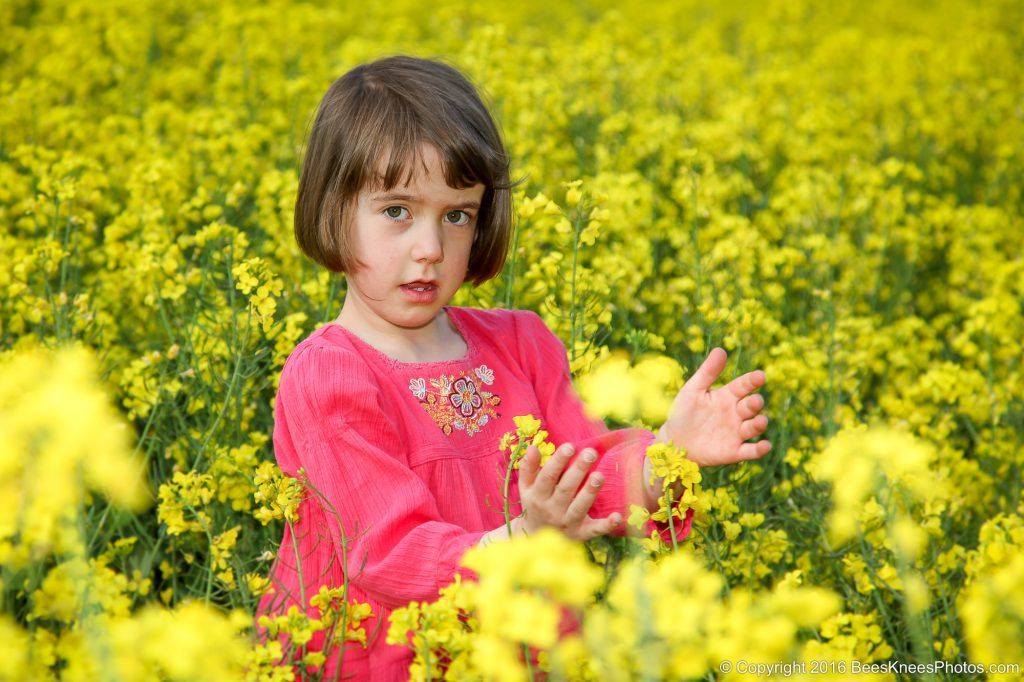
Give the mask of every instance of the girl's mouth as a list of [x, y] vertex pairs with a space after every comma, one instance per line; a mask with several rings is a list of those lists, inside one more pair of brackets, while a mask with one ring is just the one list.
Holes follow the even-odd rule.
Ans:
[[400, 287], [408, 299], [417, 303], [430, 303], [434, 301], [437, 295], [438, 286], [430, 284], [420, 284], [406, 284]]

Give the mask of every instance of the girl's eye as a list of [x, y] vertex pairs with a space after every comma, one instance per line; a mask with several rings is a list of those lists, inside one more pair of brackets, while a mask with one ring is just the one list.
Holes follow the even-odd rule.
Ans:
[[467, 212], [460, 210], [453, 210], [455, 211], [450, 211], [446, 214], [446, 218], [453, 224], [458, 225], [465, 225], [469, 223], [472, 217]]
[[403, 212], [407, 213], [407, 209], [403, 207], [399, 206], [391, 206], [384, 209], [384, 212], [386, 216], [394, 220], [401, 220], [404, 216]]

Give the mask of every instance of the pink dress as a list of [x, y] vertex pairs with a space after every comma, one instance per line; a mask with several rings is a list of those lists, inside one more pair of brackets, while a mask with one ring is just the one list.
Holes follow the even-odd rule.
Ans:
[[[590, 512], [596, 518], [618, 511], [627, 517], [629, 504], [640, 504], [643, 453], [655, 436], [644, 428], [609, 431], [602, 421], [589, 419], [571, 385], [566, 348], [535, 312], [497, 309], [489, 310], [448, 306], [446, 311], [469, 347], [461, 360], [409, 364], [389, 357], [337, 324], [324, 325], [298, 344], [283, 368], [275, 406], [274, 450], [279, 468], [293, 477], [301, 467], [337, 514], [314, 496], [303, 502], [293, 536], [287, 528], [271, 574], [276, 593], [262, 597], [257, 613], [280, 614], [294, 603], [314, 617], [319, 614], [308, 602], [321, 586], [338, 587], [344, 582], [340, 537], [348, 538], [349, 598], [371, 605], [374, 616], [365, 623], [370, 646], [349, 643], [344, 651], [342, 676], [357, 680], [407, 680], [411, 649], [385, 644], [389, 612], [412, 601], [432, 600], [455, 577], [462, 554], [486, 532], [503, 525], [502, 488], [508, 453], [499, 451], [500, 436], [515, 429], [512, 417], [531, 414], [540, 419], [553, 444], [574, 443], [577, 454], [586, 446], [595, 447], [600, 458], [592, 470], [603, 471], [606, 482]], [[336, 646], [324, 664], [325, 679], [334, 679], [340, 656]], [[323, 650], [324, 635], [317, 632], [306, 651]], [[688, 535], [691, 521], [689, 514], [676, 537]], [[510, 498], [518, 500], [518, 489], [513, 479]]]

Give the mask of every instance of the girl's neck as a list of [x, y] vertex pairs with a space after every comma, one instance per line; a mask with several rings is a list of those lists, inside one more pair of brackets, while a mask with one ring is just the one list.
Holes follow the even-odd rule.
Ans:
[[381, 325], [374, 325], [363, 316], [358, 314], [347, 298], [341, 312], [335, 322], [384, 354], [399, 361], [412, 363], [435, 362], [461, 359], [465, 354], [468, 347], [443, 307], [430, 322], [422, 327], [413, 329], [401, 328], [381, 320]]

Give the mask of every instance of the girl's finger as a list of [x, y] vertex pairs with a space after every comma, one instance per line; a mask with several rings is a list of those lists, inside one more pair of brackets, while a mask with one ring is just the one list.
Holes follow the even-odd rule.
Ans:
[[548, 499], [558, 483], [567, 464], [575, 452], [574, 447], [571, 443], [564, 443], [551, 456], [531, 483], [534, 489], [534, 494], [537, 499]]
[[577, 528], [581, 526], [596, 498], [597, 494], [604, 482], [604, 476], [600, 473], [594, 473], [588, 478], [586, 483], [575, 496], [569, 505], [563, 518], [565, 528]]
[[747, 420], [753, 418], [764, 406], [764, 398], [759, 394], [752, 394], [741, 400], [737, 403], [737, 411], [741, 419]]
[[755, 437], [761, 434], [766, 430], [768, 423], [768, 418], [764, 415], [759, 415], [756, 417], [742, 422], [739, 429], [739, 433], [740, 439], [745, 441]]
[[525, 454], [520, 462], [518, 479], [520, 488], [521, 493], [524, 487], [528, 487], [532, 486], [537, 476], [540, 457], [540, 451], [535, 445], [528, 446]]
[[598, 536], [609, 536], [616, 530], [622, 527], [623, 521], [623, 515], [616, 512], [613, 514], [608, 514], [607, 518], [603, 518], [594, 522], [599, 528]]
[[603, 519], [595, 519], [589, 516], [585, 518], [581, 526], [575, 534], [576, 538], [585, 541], [604, 535], [610, 535], [622, 526], [622, 514], [614, 513]]
[[566, 508], [575, 494], [587, 473], [597, 458], [597, 453], [591, 448], [586, 448], [575, 461], [568, 466], [555, 488], [550, 499], [560, 508]]
[[772, 444], [766, 440], [761, 440], [754, 443], [745, 443], [740, 446], [737, 455], [737, 461], [743, 461], [759, 459], [767, 454], [772, 448]]
[[686, 383], [683, 387], [693, 390], [702, 391], [707, 391], [725, 368], [727, 358], [727, 354], [722, 348], [716, 347], [709, 354], [705, 360]]
[[572, 533], [571, 537], [580, 541], [587, 541], [605, 534], [602, 530], [602, 520], [597, 520], [587, 517], [579, 528]]
[[764, 370], [756, 370], [740, 376], [729, 383], [726, 387], [735, 397], [741, 398], [753, 392], [766, 383], [766, 376]]

